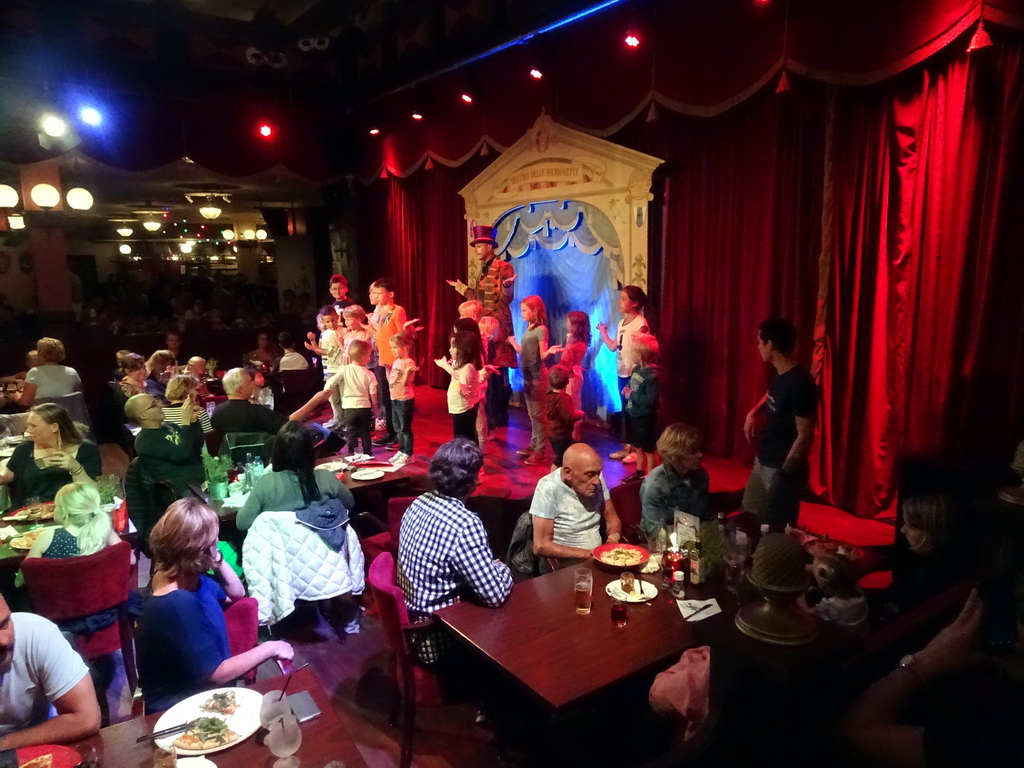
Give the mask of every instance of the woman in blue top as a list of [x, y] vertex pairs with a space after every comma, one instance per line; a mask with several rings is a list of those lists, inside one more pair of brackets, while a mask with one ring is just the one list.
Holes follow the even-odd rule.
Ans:
[[185, 498], [173, 503], [152, 529], [149, 540], [155, 564], [151, 597], [146, 601], [136, 634], [140, 679], [147, 712], [161, 711], [204, 689], [229, 683], [270, 658], [290, 660], [294, 654], [291, 645], [282, 641], [270, 641], [232, 657], [222, 608], [245, 595], [241, 582], [217, 550], [219, 523], [216, 513], [195, 498]]

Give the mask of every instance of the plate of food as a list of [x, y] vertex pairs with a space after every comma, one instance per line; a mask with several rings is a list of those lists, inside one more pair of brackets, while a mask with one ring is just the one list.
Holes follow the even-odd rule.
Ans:
[[813, 557], [825, 555], [841, 555], [852, 561], [860, 560], [864, 555], [864, 551], [860, 548], [854, 545], [827, 539], [807, 540], [803, 545], [805, 550]]
[[361, 469], [352, 473], [351, 477], [353, 480], [365, 482], [379, 479], [385, 476], [385, 471], [378, 469]]
[[20, 551], [29, 551], [33, 546], [46, 528], [38, 528], [21, 534], [10, 539], [10, 544], [13, 549]]
[[54, 518], [55, 502], [45, 502], [24, 507], [16, 510], [6, 517], [7, 520], [22, 520], [32, 522], [37, 522], [51, 520]]
[[260, 727], [259, 714], [263, 695], [253, 689], [239, 688], [222, 688], [194, 695], [176, 704], [161, 715], [154, 727], [154, 732], [187, 723], [191, 726], [183, 732], [154, 740], [159, 747], [173, 747], [179, 755], [186, 756], [209, 754], [229, 748], [255, 733]]
[[648, 561], [650, 556], [648, 551], [641, 546], [625, 543], [610, 543], [596, 547], [593, 551], [593, 555], [597, 564], [606, 570], [618, 571], [629, 570], [637, 570], [643, 567]]
[[38, 745], [17, 749], [16, 755], [18, 768], [73, 768], [81, 762], [81, 756], [72, 748], [61, 745]]
[[343, 472], [347, 470], [349, 465], [345, 460], [333, 460], [327, 462], [321, 463], [316, 466], [316, 469], [337, 473]]
[[624, 572], [619, 580], [610, 582], [606, 585], [605, 591], [611, 598], [633, 603], [641, 603], [652, 599], [658, 595], [658, 589], [654, 584], [635, 577], [631, 572]]

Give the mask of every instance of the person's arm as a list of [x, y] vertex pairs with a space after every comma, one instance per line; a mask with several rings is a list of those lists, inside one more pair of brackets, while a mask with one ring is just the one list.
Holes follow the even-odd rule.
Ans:
[[517, 277], [512, 264], [501, 259], [498, 274], [500, 282], [501, 290], [497, 298], [502, 305], [508, 306], [513, 302], [514, 296], [514, 284]]
[[807, 462], [814, 434], [814, 417], [804, 417], [796, 416], [795, 420], [797, 432], [797, 437], [785, 459], [781, 468], [782, 473], [795, 474]]
[[370, 373], [369, 370], [364, 368], [365, 373], [365, 377], [367, 381], [372, 411], [376, 412], [378, 407], [378, 386], [376, 376]]
[[549, 336], [547, 326], [540, 326], [542, 333], [539, 342], [539, 354], [542, 361], [547, 357], [549, 349], [548, 342], [549, 344]]
[[748, 442], [752, 442], [755, 434], [755, 421], [757, 415], [767, 402], [768, 393], [766, 392], [755, 405], [746, 415], [743, 426], [743, 432]]
[[321, 356], [325, 354], [323, 349], [317, 342], [316, 336], [312, 331], [307, 334], [307, 340], [304, 344], [305, 348]]
[[38, 537], [26, 556], [26, 559], [41, 557], [52, 542], [53, 536], [56, 528], [49, 528], [43, 530]]
[[331, 392], [327, 390], [321, 390], [313, 395], [310, 400], [298, 409], [289, 415], [288, 419], [294, 421], [305, 421], [315, 408], [330, 398]]
[[292, 647], [288, 642], [277, 640], [273, 640], [259, 644], [254, 648], [239, 654], [228, 658], [221, 662], [210, 676], [210, 681], [216, 684], [222, 684], [239, 678], [268, 659], [291, 660], [294, 654]]
[[649, 474], [643, 481], [640, 489], [641, 505], [641, 528], [647, 537], [654, 537], [660, 528], [672, 523], [674, 516], [674, 508], [670, 501], [661, 481], [665, 476], [652, 478]]
[[561, 558], [588, 558], [591, 554], [591, 550], [557, 544], [553, 541], [554, 519], [533, 515], [533, 548], [536, 556]]
[[224, 590], [229, 604], [246, 597], [245, 589], [235, 572], [225, 560], [222, 553], [216, 549], [216, 543], [213, 548], [215, 552], [214, 561], [214, 577]]
[[478, 391], [478, 387], [474, 386], [473, 379], [476, 378], [479, 383], [478, 373], [476, 367], [470, 363], [468, 363], [458, 370], [458, 381], [461, 394], [465, 397], [469, 397]]
[[31, 407], [34, 403], [37, 390], [37, 386], [26, 379], [21, 393], [16, 401], [19, 405], [26, 408]]
[[251, 527], [257, 516], [264, 511], [264, 487], [272, 482], [270, 478], [275, 474], [268, 472], [257, 479], [236, 517], [235, 524], [239, 530], [246, 531]]
[[434, 360], [436, 365], [444, 370], [451, 375], [453, 374], [453, 370], [451, 362], [446, 358], [439, 358]]
[[62, 468], [70, 474], [72, 482], [78, 484], [94, 485], [96, 476], [100, 474], [100, 462], [98, 450], [90, 443], [79, 444], [77, 455], [73, 456], [64, 450], [52, 454], [44, 460], [47, 465]]
[[621, 539], [621, 521], [618, 516], [610, 496], [608, 496], [605, 503], [603, 512], [606, 528], [606, 543], [618, 543]]
[[37, 725], [0, 737], [0, 749], [13, 749], [36, 745], [71, 743], [88, 737], [98, 732], [101, 724], [101, 713], [91, 677], [87, 672], [78, 683], [63, 695], [56, 699], [52, 703], [57, 712], [56, 716]]
[[506, 600], [511, 591], [513, 582], [510, 570], [506, 564], [494, 558], [482, 523], [478, 519], [463, 532], [453, 555], [453, 566], [485, 606], [490, 607], [498, 607]]
[[608, 332], [608, 324], [603, 322], [596, 325], [601, 335], [602, 341], [610, 351], [615, 352], [619, 351], [619, 346], [618, 341], [611, 337]]
[[912, 697], [933, 679], [976, 661], [979, 655], [973, 652], [983, 610], [982, 603], [976, 590], [971, 593], [956, 620], [937, 634], [925, 648], [912, 656], [909, 666], [900, 666], [862, 693], [849, 709], [842, 724], [842, 731], [847, 741], [867, 764], [886, 768], [925, 768], [924, 727], [901, 725], [897, 720]]
[[[446, 280], [447, 284], [453, 287], [461, 296], [467, 296], [467, 293], [472, 290], [468, 285], [460, 280], [454, 281], [450, 280]], [[473, 296], [467, 298], [475, 298], [475, 291], [473, 291]]]
[[521, 354], [521, 346], [513, 334], [507, 337], [506, 342], [514, 349], [517, 354]]

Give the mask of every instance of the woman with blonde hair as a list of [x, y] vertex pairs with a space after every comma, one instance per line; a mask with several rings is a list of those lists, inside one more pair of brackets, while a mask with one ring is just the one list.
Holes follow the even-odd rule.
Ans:
[[60, 488], [55, 497], [54, 521], [61, 527], [44, 529], [28, 554], [28, 558], [39, 557], [52, 559], [90, 555], [119, 542], [120, 538], [114, 531], [110, 514], [101, 509], [99, 491], [93, 485], [70, 484]]
[[81, 390], [81, 379], [76, 369], [63, 365], [66, 355], [63, 343], [55, 338], [45, 337], [38, 340], [36, 347], [36, 365], [27, 372], [23, 390], [17, 401], [22, 407], [30, 407], [39, 399], [57, 399]]
[[136, 634], [140, 679], [147, 712], [161, 711], [202, 690], [227, 684], [269, 659], [291, 660], [293, 648], [284, 641], [269, 641], [232, 657], [223, 611], [225, 607], [245, 596], [244, 587], [218, 550], [219, 519], [214, 511], [195, 498], [185, 498], [172, 503], [150, 532], [149, 541], [155, 568], [151, 583], [152, 595], [145, 603]]
[[680, 510], [704, 519], [709, 517], [709, 475], [701, 466], [702, 453], [700, 449], [702, 438], [696, 428], [677, 421], [665, 428], [657, 442], [657, 449], [663, 463], [650, 472], [641, 485], [642, 520], [641, 525], [647, 537], [655, 537], [660, 527], [673, 525], [675, 510]]
[[165, 423], [182, 425], [186, 423], [183, 409], [188, 408], [198, 410], [196, 419], [201, 425], [204, 433], [209, 433], [213, 431], [208, 414], [200, 405], [198, 394], [199, 382], [194, 376], [186, 373], [172, 376], [166, 386], [166, 398], [169, 404], [163, 407]]

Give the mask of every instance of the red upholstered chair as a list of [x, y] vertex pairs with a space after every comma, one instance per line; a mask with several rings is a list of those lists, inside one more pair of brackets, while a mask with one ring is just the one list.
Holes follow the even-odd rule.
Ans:
[[75, 635], [75, 647], [86, 660], [92, 660], [121, 649], [129, 685], [134, 692], [139, 681], [135, 661], [133, 627], [127, 608], [128, 595], [132, 586], [131, 545], [123, 541], [91, 555], [58, 559], [28, 558], [21, 565], [28, 597], [35, 612], [56, 623], [78, 619], [114, 608], [118, 609], [118, 620], [109, 627], [92, 633]]
[[628, 482], [610, 489], [609, 494], [622, 525], [623, 540], [644, 545], [647, 541], [640, 526], [642, 515], [642, 507], [640, 493], [641, 482]]
[[[245, 597], [229, 605], [224, 612], [231, 655], [234, 656], [254, 648], [258, 641], [258, 601], [251, 597]], [[250, 685], [256, 681], [256, 668], [247, 672], [243, 679]]]
[[360, 540], [366, 563], [372, 563], [382, 552], [388, 552], [397, 557], [399, 532], [404, 513], [417, 497], [396, 497], [389, 500], [387, 511], [388, 521], [387, 530]]
[[369, 569], [368, 578], [383, 629], [394, 654], [393, 676], [400, 695], [394, 701], [391, 713], [391, 724], [395, 724], [401, 707], [403, 733], [401, 751], [400, 768], [408, 768], [412, 760], [412, 747], [415, 725], [416, 705], [439, 706], [447, 702], [438, 677], [418, 663], [412, 649], [411, 635], [434, 625], [431, 620], [414, 623], [410, 621], [403, 593], [395, 579], [395, 561], [391, 552], [384, 552], [373, 561]]

